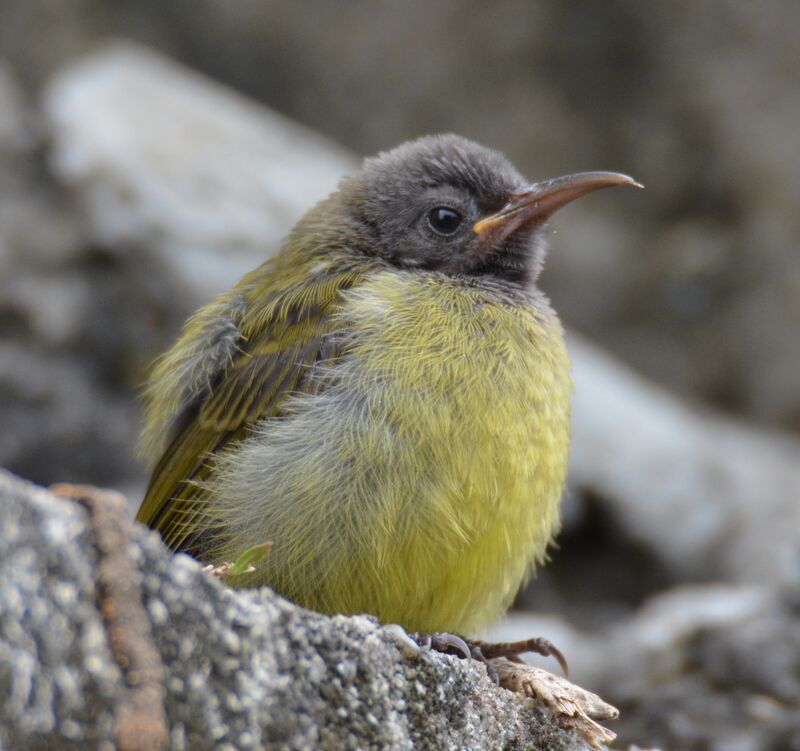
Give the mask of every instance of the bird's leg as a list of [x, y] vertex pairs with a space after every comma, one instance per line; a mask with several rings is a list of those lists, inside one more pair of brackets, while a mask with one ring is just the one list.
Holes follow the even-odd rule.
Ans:
[[471, 658], [485, 664], [489, 677], [497, 684], [499, 680], [497, 672], [491, 661], [500, 657], [518, 662], [522, 662], [519, 656], [527, 652], [533, 652], [545, 656], [552, 656], [557, 660], [565, 675], [568, 675], [568, 665], [563, 653], [548, 640], [540, 637], [514, 642], [492, 643], [466, 639], [454, 634], [438, 632], [432, 633], [416, 632], [408, 635], [422, 650], [431, 649], [442, 653], [455, 655], [467, 659]]

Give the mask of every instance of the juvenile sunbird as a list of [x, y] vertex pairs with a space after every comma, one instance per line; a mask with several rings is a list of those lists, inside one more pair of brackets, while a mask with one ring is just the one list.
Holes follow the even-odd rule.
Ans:
[[315, 206], [295, 225], [279, 252], [189, 319], [177, 343], [156, 363], [146, 396], [145, 453], [155, 467], [137, 519], [160, 531], [167, 545], [210, 563], [232, 561], [249, 548], [271, 541], [272, 547], [253, 573], [236, 578], [237, 585], [267, 585], [303, 606], [330, 613], [367, 613], [414, 631], [475, 633], [502, 614], [533, 567], [541, 562], [557, 528], [569, 448], [570, 366], [559, 320], [537, 284], [545, 255], [545, 223], [559, 207], [600, 187], [637, 183], [615, 172], [585, 172], [529, 185], [503, 155], [455, 135], [423, 137], [365, 161], [360, 174], [343, 180], [336, 192]]

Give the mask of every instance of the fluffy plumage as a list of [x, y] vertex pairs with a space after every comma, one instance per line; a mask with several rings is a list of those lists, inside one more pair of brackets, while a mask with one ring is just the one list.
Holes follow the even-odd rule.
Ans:
[[[156, 365], [147, 394], [147, 423], [142, 446], [156, 466], [137, 518], [160, 530], [167, 543], [209, 561], [231, 560], [252, 546], [272, 539], [274, 548], [256, 572], [236, 584], [267, 584], [305, 606], [329, 612], [367, 612], [415, 630], [474, 632], [502, 613], [535, 562], [540, 562], [558, 525], [558, 504], [565, 476], [569, 439], [569, 365], [559, 322], [535, 284], [543, 256], [540, 222], [500, 239], [477, 237], [469, 227], [501, 208], [524, 181], [503, 157], [455, 136], [420, 140], [368, 161], [361, 175], [344, 181], [339, 191], [310, 211], [289, 236], [281, 252], [191, 319], [177, 343]], [[424, 223], [425, 213], [438, 204], [453, 207], [463, 216], [465, 229], [452, 237], [436, 237]]]

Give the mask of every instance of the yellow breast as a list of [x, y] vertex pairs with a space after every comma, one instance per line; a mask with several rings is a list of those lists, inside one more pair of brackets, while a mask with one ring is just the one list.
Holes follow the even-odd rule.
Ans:
[[328, 612], [366, 612], [414, 630], [473, 633], [503, 613], [534, 563], [541, 561], [558, 524], [558, 508], [567, 466], [571, 380], [561, 327], [543, 300], [541, 308], [507, 303], [438, 274], [379, 272], [345, 295], [339, 319], [345, 354], [326, 372], [327, 387], [314, 394], [296, 397], [283, 419], [267, 421], [218, 468], [214, 504], [223, 527], [237, 521], [228, 550], [219, 550], [219, 558], [228, 560], [249, 546], [270, 538], [274, 543], [271, 553], [250, 584], [265, 583], [305, 606]]
[[558, 523], [558, 506], [564, 482], [568, 455], [571, 378], [560, 323], [549, 310], [497, 302], [491, 295], [433, 275], [384, 273], [349, 295], [345, 315], [352, 330], [354, 369], [377, 427], [342, 447], [343, 459], [364, 468], [379, 467], [384, 479], [380, 486], [381, 530], [375, 533], [366, 567], [375, 571], [371, 592], [364, 593], [363, 606], [371, 605], [382, 618], [425, 630], [474, 631], [504, 612], [533, 563], [541, 561]]

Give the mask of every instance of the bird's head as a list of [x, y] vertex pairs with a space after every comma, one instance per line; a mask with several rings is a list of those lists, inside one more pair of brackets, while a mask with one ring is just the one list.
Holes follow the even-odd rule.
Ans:
[[559, 207], [595, 189], [622, 184], [638, 185], [630, 176], [612, 172], [587, 172], [529, 184], [502, 154], [455, 135], [422, 137], [365, 161], [361, 174], [343, 183], [342, 192], [351, 222], [359, 226], [360, 250], [403, 269], [434, 270], [457, 276], [491, 276], [502, 282], [524, 285], [536, 280], [541, 270], [545, 251], [543, 226]]

